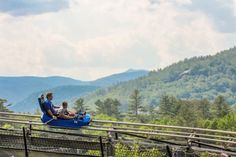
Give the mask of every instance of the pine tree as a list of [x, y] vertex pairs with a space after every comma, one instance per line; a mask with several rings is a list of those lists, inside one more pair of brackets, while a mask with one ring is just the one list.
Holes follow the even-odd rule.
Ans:
[[141, 111], [143, 109], [142, 102], [142, 98], [140, 94], [139, 90], [135, 89], [133, 93], [130, 95], [129, 108], [130, 113], [136, 117], [138, 117], [139, 111]]
[[224, 97], [222, 96], [218, 96], [215, 100], [212, 107], [212, 111], [213, 115], [217, 118], [220, 118], [228, 114], [230, 111], [229, 105], [227, 104]]
[[178, 112], [179, 106], [175, 97], [166, 95], [163, 95], [161, 98], [159, 108], [159, 112], [162, 114], [173, 117], [174, 115], [175, 117]]
[[95, 103], [95, 104], [97, 108], [97, 114], [105, 114], [109, 116], [112, 116], [118, 118], [120, 117], [119, 106], [120, 108], [121, 104], [117, 99], [106, 98], [108, 99], [103, 100], [105, 101], [97, 100]]
[[96, 108], [96, 112], [97, 114], [101, 114], [104, 113], [104, 104], [103, 106], [104, 103], [99, 99], [95, 102]]
[[180, 100], [180, 104], [181, 104], [179, 109], [178, 114], [176, 117], [179, 124], [179, 125], [183, 126], [187, 126], [194, 127], [197, 125], [197, 115], [195, 110], [194, 109], [193, 103], [191, 103], [191, 101], [184, 100]]
[[81, 112], [87, 110], [87, 109], [84, 103], [84, 99], [82, 98], [80, 98], [76, 100], [74, 104], [74, 109], [79, 112]]
[[200, 115], [199, 116], [204, 119], [207, 119], [211, 117], [210, 109], [211, 105], [209, 101], [206, 99], [204, 99], [200, 101], [197, 109], [198, 110]]
[[119, 107], [120, 109], [121, 104], [119, 100], [115, 99], [114, 98], [112, 106], [111, 111], [114, 116], [114, 117], [119, 118], [120, 116]]
[[112, 110], [113, 100], [110, 98], [109, 98], [105, 99], [105, 101], [103, 103], [104, 107], [103, 108], [103, 113], [109, 116], [112, 116], [113, 112], [112, 114]]
[[9, 110], [3, 105], [8, 101], [5, 99], [1, 99], [0, 97], [0, 112], [9, 112]]

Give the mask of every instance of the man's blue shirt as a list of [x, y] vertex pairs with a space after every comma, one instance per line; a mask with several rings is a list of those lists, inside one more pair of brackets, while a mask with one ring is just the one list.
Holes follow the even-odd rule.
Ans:
[[45, 103], [45, 107], [46, 111], [50, 110], [53, 114], [54, 115], [56, 115], [56, 111], [54, 110], [52, 102], [50, 100], [46, 100]]

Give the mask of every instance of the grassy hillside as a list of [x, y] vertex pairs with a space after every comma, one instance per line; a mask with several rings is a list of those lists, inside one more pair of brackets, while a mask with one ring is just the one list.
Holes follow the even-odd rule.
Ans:
[[151, 72], [146, 76], [110, 87], [105, 89], [101, 89], [91, 94], [85, 98], [87, 104], [94, 107], [94, 102], [99, 99], [102, 99], [110, 97], [112, 98], [116, 98], [122, 102], [123, 106], [123, 110], [125, 110], [127, 106], [129, 98], [132, 92], [136, 89], [140, 90], [140, 92], [143, 98], [143, 105], [158, 105], [160, 97], [165, 94], [172, 95], [182, 99], [199, 99], [206, 98], [209, 100], [213, 100], [219, 95], [223, 95], [226, 99], [229, 104], [236, 104], [236, 99], [235, 95], [236, 93], [236, 47], [219, 53], [213, 56], [195, 57], [181, 61], [177, 63], [171, 65], [163, 69], [159, 69]]

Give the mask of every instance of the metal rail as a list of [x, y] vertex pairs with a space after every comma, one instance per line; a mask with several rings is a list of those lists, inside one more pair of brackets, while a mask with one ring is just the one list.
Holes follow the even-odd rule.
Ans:
[[207, 137], [218, 138], [225, 139], [236, 140], [236, 138], [232, 136], [223, 136], [208, 134], [203, 134], [195, 132], [184, 132], [178, 131], [162, 130], [155, 130], [147, 129], [133, 128], [129, 128], [131, 127], [127, 128], [123, 127], [111, 126], [112, 127], [107, 126], [95, 125], [90, 125], [91, 127], [95, 127], [99, 128], [100, 127], [105, 128], [120, 129], [125, 130], [140, 131], [152, 132], [167, 133], [171, 133], [183, 135], [190, 136], [188, 135], [194, 134], [196, 136]]
[[0, 122], [4, 122], [11, 123], [20, 124], [31, 125], [29, 124], [34, 125], [42, 125], [40, 126], [45, 125], [46, 125], [46, 124], [34, 122], [26, 121], [22, 121], [18, 120], [18, 121], [13, 120], [1, 119], [0, 117]]
[[[216, 139], [200, 137], [194, 137], [182, 135], [173, 134], [161, 133], [152, 132], [144, 131], [140, 131], [124, 130], [120, 129], [102, 128], [96, 128], [88, 126], [80, 128], [81, 129], [87, 130], [102, 131], [110, 132], [121, 133], [131, 133], [135, 134], [152, 135], [160, 136], [171, 137], [179, 138], [190, 139], [201, 140], [205, 141], [218, 142], [230, 144], [236, 144], [236, 142], [235, 141], [231, 141]], [[18, 121], [14, 121], [10, 120], [0, 119], [0, 122], [4, 122], [20, 124], [31, 125], [46, 125], [42, 123], [38, 123]]]
[[8, 115], [21, 116], [27, 117], [40, 118], [40, 115], [24, 114], [20, 113], [4, 112], [0, 112], [0, 115]]
[[[151, 124], [136, 123], [126, 122], [109, 121], [105, 120], [94, 120], [91, 122], [96, 123], [110, 124], [129, 125], [133, 126], [154, 127], [167, 128], [174, 129], [189, 130], [193, 132], [194, 131], [199, 131], [215, 133], [222, 133], [227, 134], [236, 135], [236, 132], [230, 131], [219, 130], [209, 129], [201, 128], [187, 127], [177, 126], [167, 125]], [[0, 111], [0, 115], [9, 115], [20, 116], [29, 117], [40, 118], [40, 115], [21, 114], [17, 113], [1, 112]]]
[[236, 144], [236, 141], [229, 141], [216, 139], [208, 138], [198, 137], [188, 136], [172, 134], [162, 133], [146, 132], [142, 131], [138, 131], [124, 130], [118, 130], [102, 128], [96, 128], [88, 127], [84, 127], [80, 129], [92, 130], [99, 131], [115, 132], [120, 133], [131, 133], [136, 134], [153, 135], [161, 136], [172, 137], [188, 139], [202, 140], [205, 141], [218, 142], [232, 144]]
[[112, 124], [129, 125], [138, 126], [155, 127], [167, 128], [178, 129], [188, 130], [195, 131], [202, 131], [209, 132], [220, 133], [224, 133], [229, 134], [236, 135], [236, 132], [230, 131], [219, 130], [207, 129], [201, 128], [187, 127], [177, 126], [167, 125], [151, 124], [136, 123], [122, 122], [111, 121], [99, 120], [93, 120], [93, 122], [102, 123], [108, 123]]
[[[121, 133], [133, 133], [137, 134], [154, 135], [179, 138], [192, 139], [201, 140], [215, 142], [219, 142], [231, 144], [236, 144], [236, 142], [234, 141], [228, 141], [231, 140], [235, 140], [235, 138], [233, 137], [222, 136], [216, 135], [203, 134], [195, 133], [196, 137], [191, 137], [189, 136], [193, 133], [176, 131], [156, 130], [145, 129], [135, 128], [127, 128], [114, 126], [108, 127], [101, 126], [97, 125], [98, 126], [94, 125], [96, 126], [84, 127], [82, 129], [90, 130], [103, 131]], [[179, 129], [188, 130], [192, 132], [200, 131], [204, 131], [214, 133], [221, 133], [231, 135], [236, 135], [236, 132], [228, 131], [218, 130], [199, 128], [175, 126], [162, 125], [152, 124], [132, 123], [124, 122], [106, 121], [102, 120], [95, 120], [92, 122], [97, 123], [110, 124], [114, 125], [114, 124], [138, 126], [154, 127], [158, 127], [175, 129]], [[13, 118], [11, 118], [7, 119], [6, 117], [4, 118], [0, 118], [0, 122], [4, 122], [21, 124], [30, 125], [46, 125], [38, 121], [28, 120], [30, 121], [24, 120], [17, 120]], [[39, 116], [37, 115], [23, 114], [12, 113], [0, 112], [0, 115], [4, 115], [21, 116], [33, 118], [39, 118]], [[214, 138], [221, 138], [219, 139], [212, 139]], [[197, 136], [201, 136], [202, 137], [197, 137]]]

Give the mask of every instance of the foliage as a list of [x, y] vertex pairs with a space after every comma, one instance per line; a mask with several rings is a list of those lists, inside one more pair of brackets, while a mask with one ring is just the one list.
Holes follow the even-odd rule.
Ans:
[[[155, 109], [151, 115], [149, 111], [143, 112], [134, 118], [130, 118], [130, 114], [124, 113], [118, 117], [113, 114], [108, 115], [108, 114], [104, 106], [100, 108], [100, 112], [103, 114], [99, 114], [94, 117], [96, 119], [109, 120], [116, 121], [117, 119], [121, 120], [121, 116], [123, 121], [160, 124], [167, 125], [174, 125], [194, 127], [201, 127], [206, 128], [217, 129], [232, 130], [232, 131], [236, 130], [235, 123], [236, 125], [236, 114], [232, 108], [223, 100], [226, 99], [222, 96], [217, 97], [213, 103], [209, 102], [207, 99], [195, 100], [188, 100], [178, 99], [173, 96], [163, 95], [160, 101], [161, 103], [160, 107], [156, 111]], [[98, 99], [97, 104], [101, 103], [103, 105], [104, 102]], [[215, 108], [216, 104], [218, 109]], [[111, 98], [106, 100], [112, 100]], [[112, 112], [111, 110], [108, 112]]]
[[150, 150], [141, 151], [138, 144], [132, 145], [134, 146], [129, 147], [126, 145], [120, 144], [116, 144], [115, 149], [115, 156], [118, 157], [148, 157], [146, 156], [153, 157], [164, 157], [165, 155], [158, 150], [154, 148]]
[[142, 100], [142, 98], [140, 94], [139, 90], [135, 89], [131, 95], [130, 96], [129, 109], [129, 113], [130, 111], [131, 115], [135, 116], [137, 118], [140, 111], [143, 111]]
[[204, 152], [200, 154], [200, 157], [219, 157], [221, 156], [213, 153]]
[[79, 112], [83, 112], [89, 110], [88, 108], [84, 103], [84, 99], [82, 98], [77, 99], [74, 103], [74, 107], [73, 107], [75, 111]]
[[229, 106], [225, 101], [224, 97], [222, 96], [218, 96], [215, 100], [213, 104], [212, 109], [214, 111], [212, 111], [216, 117], [223, 117], [229, 113]]
[[116, 121], [118, 120], [114, 117], [109, 116], [105, 114], [99, 114], [95, 116], [94, 115], [94, 119], [105, 120]]
[[192, 100], [200, 100], [205, 99], [209, 101], [209, 102], [213, 102], [217, 96], [221, 95], [225, 98], [225, 102], [231, 105], [236, 103], [236, 96], [235, 98], [236, 90], [236, 47], [231, 49], [223, 51], [214, 56], [196, 57], [190, 58], [171, 65], [163, 69], [159, 69], [151, 71], [147, 76], [126, 82], [121, 83], [108, 88], [99, 90], [85, 97], [87, 104], [92, 106], [97, 99], [103, 100], [110, 97], [117, 98], [122, 103], [121, 111], [127, 111], [128, 106], [129, 102], [129, 96], [135, 89], [139, 89], [140, 93], [142, 93], [142, 103], [146, 108], [151, 104], [156, 108], [160, 103], [161, 97], [164, 95], [170, 95], [175, 97], [179, 99]]
[[98, 99], [95, 103], [95, 104], [97, 108], [97, 112], [95, 113], [100, 114], [105, 114], [109, 116], [114, 116], [112, 117], [118, 118], [120, 117], [119, 106], [120, 108], [121, 104], [117, 99], [108, 98], [103, 101], [99, 100]]
[[91, 150], [89, 150], [86, 154], [86, 155], [91, 156], [101, 156], [101, 151]]
[[9, 111], [4, 104], [8, 101], [4, 99], [0, 99], [0, 112], [9, 112]]
[[10, 124], [5, 124], [1, 127], [5, 129], [11, 129], [15, 127]]

